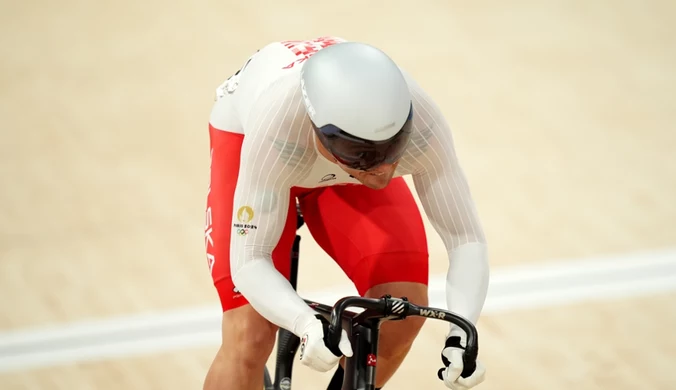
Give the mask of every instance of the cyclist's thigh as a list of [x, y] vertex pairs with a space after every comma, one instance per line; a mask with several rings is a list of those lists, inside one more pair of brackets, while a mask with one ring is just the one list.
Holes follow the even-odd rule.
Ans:
[[301, 199], [301, 208], [309, 230], [317, 242], [338, 264], [352, 281], [362, 295], [372, 287], [383, 283], [398, 282], [415, 282], [428, 284], [428, 249], [422, 217], [408, 186], [403, 178], [394, 178], [384, 190], [373, 190], [363, 186], [334, 186], [312, 193]]
[[[233, 205], [235, 189], [239, 171], [240, 155], [244, 134], [220, 130], [210, 124], [211, 162], [210, 184], [207, 201], [205, 235], [207, 258], [213, 281], [217, 290], [224, 312], [248, 304], [247, 300], [236, 290], [231, 278], [230, 267], [230, 246], [231, 234], [236, 233], [232, 226]], [[288, 279], [290, 271], [290, 253], [295, 236], [296, 220], [296, 211], [295, 202], [289, 205], [289, 211], [286, 224], [282, 235], [272, 255], [275, 266]]]

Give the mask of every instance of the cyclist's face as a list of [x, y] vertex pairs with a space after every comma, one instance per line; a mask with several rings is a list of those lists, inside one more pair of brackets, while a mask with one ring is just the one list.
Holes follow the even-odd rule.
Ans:
[[395, 164], [382, 164], [374, 168], [364, 171], [349, 168], [339, 163], [337, 163], [343, 170], [354, 177], [364, 185], [372, 189], [383, 189], [389, 184], [395, 172], [398, 162], [393, 163]]
[[382, 164], [366, 171], [359, 170], [350, 168], [339, 163], [323, 146], [319, 140], [315, 140], [320, 153], [327, 159], [334, 162], [336, 164], [343, 170], [352, 176], [366, 186], [372, 189], [383, 189], [388, 185], [393, 176], [397, 166], [398, 162], [391, 164]]

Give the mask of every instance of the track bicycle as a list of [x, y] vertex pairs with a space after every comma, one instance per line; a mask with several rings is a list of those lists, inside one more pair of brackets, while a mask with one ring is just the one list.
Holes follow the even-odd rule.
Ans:
[[[352, 345], [353, 357], [345, 357], [345, 363], [342, 390], [375, 390], [379, 328], [382, 322], [401, 320], [407, 317], [418, 316], [454, 323], [466, 333], [467, 343], [463, 358], [464, 368], [461, 375], [466, 378], [475, 370], [478, 353], [478, 337], [476, 329], [470, 321], [452, 312], [436, 308], [419, 306], [407, 301], [405, 297], [397, 298], [387, 295], [378, 299], [353, 296], [341, 298], [332, 307], [312, 300], [304, 299], [307, 304], [329, 321], [327, 341], [337, 349], [342, 329], [346, 330]], [[277, 351], [274, 378], [265, 367], [264, 380], [264, 390], [290, 390], [294, 360], [301, 339], [286, 329], [279, 329], [277, 336]], [[297, 287], [298, 265], [301, 236], [297, 234], [291, 252], [291, 267], [290, 282], [295, 290]], [[297, 229], [303, 226], [304, 222], [300, 209], [297, 209]], [[350, 311], [349, 308], [364, 309], [360, 312]]]

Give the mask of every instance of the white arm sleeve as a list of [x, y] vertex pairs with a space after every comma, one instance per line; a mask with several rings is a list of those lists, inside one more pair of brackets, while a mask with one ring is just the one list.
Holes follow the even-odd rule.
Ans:
[[414, 176], [414, 183], [424, 209], [432, 225], [439, 234], [445, 244], [449, 258], [446, 287], [447, 305], [449, 310], [461, 315], [476, 324], [484, 304], [487, 292], [489, 277], [489, 268], [486, 244], [476, 222], [462, 173], [458, 170], [451, 172], [448, 167], [444, 167], [442, 172]]
[[442, 239], [448, 252], [449, 263], [446, 288], [448, 310], [455, 312], [476, 324], [483, 308], [487, 293], [489, 278], [489, 266], [485, 238], [465, 176], [457, 160], [449, 127], [439, 110], [421, 90], [413, 89], [414, 102], [419, 106], [417, 119], [414, 123], [415, 135], [412, 141], [413, 146], [404, 161], [413, 173], [414, 184], [422, 205], [431, 223]]
[[264, 95], [251, 111], [242, 148], [239, 174], [234, 199], [233, 224], [242, 223], [237, 214], [240, 207], [249, 206], [253, 212], [247, 235], [231, 234], [231, 271], [233, 282], [254, 309], [269, 321], [301, 337], [302, 330], [313, 320], [316, 313], [305, 303], [282, 274], [277, 271], [272, 262], [272, 252], [279, 240], [284, 229], [291, 201], [295, 205], [295, 199], [290, 199], [290, 189], [293, 183], [305, 174], [312, 154], [307, 146], [307, 139], [301, 139], [301, 131], [295, 130], [305, 126], [299, 91], [285, 87], [285, 83], [279, 83]]

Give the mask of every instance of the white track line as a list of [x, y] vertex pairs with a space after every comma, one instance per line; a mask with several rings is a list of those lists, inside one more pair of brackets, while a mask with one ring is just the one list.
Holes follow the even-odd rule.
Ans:
[[[54, 327], [0, 333], [0, 372], [29, 369], [78, 362], [115, 358], [194, 347], [215, 346], [220, 343], [220, 307], [209, 306], [161, 313], [152, 313], [94, 321], [86, 321]], [[581, 259], [536, 265], [509, 267], [493, 270], [484, 314], [492, 314], [517, 309], [533, 308], [603, 299], [630, 297], [676, 290], [676, 249], [590, 259]], [[342, 296], [357, 294], [353, 286], [345, 286], [340, 288], [314, 292], [300, 292], [306, 298], [328, 303], [334, 302]], [[445, 307], [445, 275], [435, 275], [430, 280], [430, 306]]]

